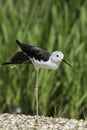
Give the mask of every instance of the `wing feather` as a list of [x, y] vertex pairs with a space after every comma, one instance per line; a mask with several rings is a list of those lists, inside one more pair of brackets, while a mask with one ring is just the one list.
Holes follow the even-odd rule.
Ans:
[[16, 40], [16, 41], [18, 45], [22, 50], [24, 52], [30, 57], [33, 58], [33, 57], [38, 60], [41, 61], [39, 60], [48, 61], [49, 57], [50, 57], [50, 53], [43, 49], [33, 46], [21, 43], [19, 42], [21, 41]]

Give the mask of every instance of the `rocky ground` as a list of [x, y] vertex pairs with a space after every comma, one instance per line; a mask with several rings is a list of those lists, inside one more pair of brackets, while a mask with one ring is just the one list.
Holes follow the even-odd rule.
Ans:
[[6, 113], [4, 114], [0, 114], [0, 130], [87, 130], [87, 121], [81, 120], [72, 119], [60, 118], [54, 118], [50, 117], [38, 116], [39, 117], [35, 116], [28, 116], [24, 115], [10, 114]]

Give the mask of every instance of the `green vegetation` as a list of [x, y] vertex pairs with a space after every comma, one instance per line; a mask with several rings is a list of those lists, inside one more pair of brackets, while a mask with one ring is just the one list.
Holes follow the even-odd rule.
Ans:
[[[32, 44], [33, 45], [41, 47], [50, 51], [51, 52], [55, 50], [61, 50], [64, 54], [66, 59], [73, 67], [72, 69], [68, 66], [66, 64], [62, 63], [59, 69], [55, 71], [51, 70], [41, 69], [39, 75], [39, 111], [40, 115], [53, 116], [57, 116], [55, 117], [61, 116], [73, 118], [87, 118], [87, 42], [87, 0], [60, 0], [62, 1], [56, 0], [22, 0], [24, 1], [18, 0], [1, 0], [0, 3], [0, 63], [7, 61], [20, 49], [16, 44], [15, 41], [17, 39], [23, 42]], [[0, 112], [12, 112], [12, 109], [16, 106], [20, 106], [22, 110], [22, 113], [34, 115], [35, 113], [35, 71], [33, 65], [24, 65], [14, 70], [10, 70], [8, 66], [0, 66]]]

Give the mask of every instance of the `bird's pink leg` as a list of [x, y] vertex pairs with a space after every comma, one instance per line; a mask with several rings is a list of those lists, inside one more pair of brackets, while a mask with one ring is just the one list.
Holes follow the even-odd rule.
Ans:
[[35, 88], [36, 100], [36, 114], [38, 117], [38, 71], [36, 71], [36, 84]]

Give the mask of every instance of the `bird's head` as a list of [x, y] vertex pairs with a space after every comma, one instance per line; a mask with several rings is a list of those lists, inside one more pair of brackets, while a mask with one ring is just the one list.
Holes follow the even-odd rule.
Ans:
[[62, 52], [58, 51], [54, 51], [51, 55], [50, 58], [52, 62], [58, 63], [62, 61], [64, 57], [64, 54]]
[[68, 62], [64, 60], [64, 54], [60, 51], [55, 51], [51, 54], [50, 59], [51, 61], [57, 64], [60, 64], [62, 61], [72, 67]]

